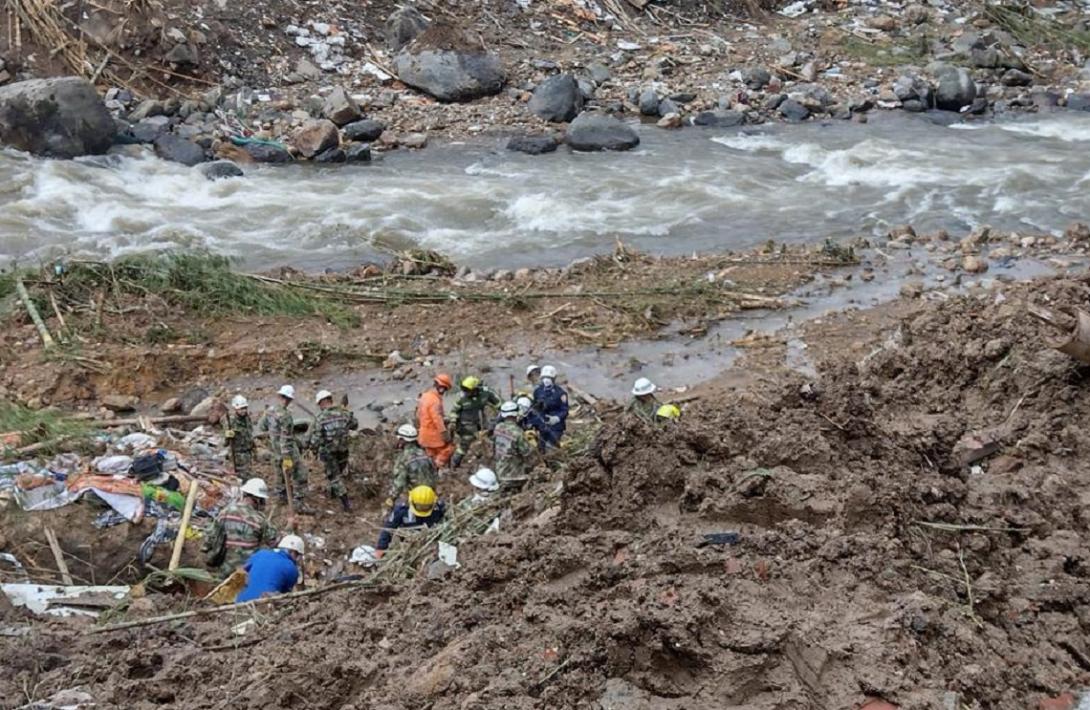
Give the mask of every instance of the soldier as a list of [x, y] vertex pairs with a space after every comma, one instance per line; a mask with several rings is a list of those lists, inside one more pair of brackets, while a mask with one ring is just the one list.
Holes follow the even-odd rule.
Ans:
[[253, 468], [253, 459], [255, 448], [252, 422], [249, 415], [248, 403], [245, 397], [237, 394], [232, 400], [232, 413], [227, 414], [227, 427], [225, 433], [225, 438], [229, 447], [235, 475], [244, 479], [252, 476]]
[[500, 412], [502, 420], [495, 428], [493, 435], [494, 451], [494, 467], [501, 486], [518, 488], [523, 484], [532, 466], [533, 447], [527, 439], [524, 430], [518, 423], [519, 407], [515, 402], [509, 401], [501, 405]]
[[653, 423], [657, 412], [661, 404], [655, 396], [656, 386], [647, 378], [641, 377], [635, 381], [631, 392], [633, 397], [626, 406], [625, 412], [633, 414], [640, 419], [648, 423]]
[[351, 507], [342, 478], [347, 468], [349, 451], [349, 432], [358, 429], [358, 422], [354, 414], [344, 407], [334, 406], [332, 393], [324, 389], [316, 395], [316, 402], [320, 409], [311, 428], [306, 447], [315, 451], [324, 466], [329, 485], [329, 496], [340, 500], [345, 511], [349, 511]]
[[501, 401], [496, 394], [481, 384], [480, 379], [474, 376], [468, 376], [461, 381], [461, 394], [448, 417], [448, 425], [452, 426], [457, 440], [457, 447], [452, 460], [452, 468], [457, 468], [479, 433], [487, 427], [487, 407], [499, 407]]
[[283, 385], [278, 392], [278, 404], [267, 410], [259, 424], [260, 431], [268, 433], [270, 448], [273, 454], [276, 468], [279, 473], [277, 491], [281, 500], [287, 500], [285, 483], [288, 478], [292, 478], [293, 498], [297, 508], [301, 507], [307, 489], [307, 477], [299, 454], [298, 445], [294, 435], [294, 420], [288, 408], [296, 395], [292, 385]]
[[418, 442], [418, 430], [411, 424], [403, 424], [396, 430], [398, 453], [394, 463], [393, 480], [386, 506], [391, 509], [401, 497], [417, 486], [427, 486], [433, 489], [437, 488], [438, 474], [435, 464]]
[[263, 543], [273, 544], [278, 534], [263, 511], [268, 495], [266, 483], [261, 478], [251, 478], [242, 485], [240, 498], [222, 509], [217, 516], [203, 547], [209, 567], [219, 567], [219, 571], [225, 576], [229, 575], [245, 561], [247, 557]]

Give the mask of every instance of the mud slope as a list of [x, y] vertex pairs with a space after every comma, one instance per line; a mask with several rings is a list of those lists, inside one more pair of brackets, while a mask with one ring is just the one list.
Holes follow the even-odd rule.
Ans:
[[[58, 629], [5, 645], [0, 697], [47, 696], [58, 689], [82, 687], [105, 707], [368, 708], [851, 708], [877, 696], [905, 708], [1023, 708], [1090, 683], [1089, 495], [1087, 370], [1041, 345], [1033, 324], [1022, 315], [1025, 299], [1090, 303], [1086, 281], [1063, 280], [1030, 284], [950, 301], [908, 317], [863, 363], [824, 362], [817, 386], [798, 381], [767, 382], [686, 412], [683, 429], [661, 431], [628, 421], [608, 422], [590, 450], [562, 473], [564, 490], [556, 509], [517, 508], [518, 527], [462, 548], [462, 568], [446, 579], [383, 592], [338, 592], [288, 610], [263, 611], [259, 642], [234, 651], [227, 618], [78, 638]], [[1001, 449], [973, 471], [956, 460], [960, 437], [993, 426]], [[737, 547], [695, 546], [704, 532], [740, 530]]]

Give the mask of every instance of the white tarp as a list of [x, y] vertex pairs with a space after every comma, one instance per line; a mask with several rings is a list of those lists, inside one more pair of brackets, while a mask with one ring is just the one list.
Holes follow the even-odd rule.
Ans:
[[[79, 605], [82, 596], [87, 601], [111, 598], [117, 601], [124, 599], [130, 593], [130, 586], [60, 586], [23, 583], [0, 584], [0, 589], [9, 599], [14, 606], [26, 608], [35, 614], [67, 617], [75, 615], [97, 617], [100, 611], [95, 608], [97, 604]], [[72, 603], [72, 606], [65, 606], [65, 602]]]

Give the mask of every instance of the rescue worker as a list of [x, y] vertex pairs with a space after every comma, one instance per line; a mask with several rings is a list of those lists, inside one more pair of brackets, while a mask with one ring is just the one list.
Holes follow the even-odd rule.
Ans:
[[221, 574], [229, 575], [242, 564], [246, 557], [259, 547], [262, 543], [271, 544], [276, 540], [276, 531], [263, 511], [268, 495], [266, 482], [259, 478], [251, 478], [242, 485], [239, 499], [223, 508], [214, 521], [203, 548], [210, 566], [218, 566]]
[[673, 404], [663, 404], [657, 410], [655, 416], [655, 423], [660, 426], [667, 426], [678, 421], [681, 414], [680, 408]]
[[359, 425], [354, 413], [343, 407], [334, 405], [332, 393], [327, 390], [321, 390], [315, 398], [320, 410], [316, 416], [307, 441], [307, 448], [316, 451], [319, 459], [323, 464], [329, 485], [329, 494], [331, 498], [339, 499], [345, 511], [349, 511], [351, 508], [343, 478], [347, 468], [349, 453], [349, 432], [357, 430]]
[[457, 442], [457, 447], [452, 459], [452, 468], [457, 468], [468, 452], [479, 432], [487, 428], [488, 407], [497, 408], [501, 405], [499, 396], [481, 383], [480, 379], [474, 376], [467, 376], [460, 383], [461, 394], [447, 418], [448, 424], [453, 431]]
[[434, 387], [421, 394], [418, 402], [417, 413], [418, 441], [438, 468], [445, 468], [449, 463], [455, 447], [451, 442], [451, 435], [446, 426], [443, 407], [443, 395], [453, 387], [453, 381], [449, 374], [441, 373], [434, 378]]
[[296, 507], [300, 507], [306, 492], [307, 484], [306, 473], [302, 463], [297, 442], [294, 433], [294, 420], [288, 408], [295, 397], [294, 387], [287, 383], [278, 390], [278, 403], [267, 410], [259, 425], [259, 429], [268, 434], [270, 447], [278, 474], [277, 492], [281, 500], [287, 500], [285, 482], [289, 477], [292, 481], [292, 493]]
[[543, 426], [538, 429], [539, 435], [539, 450], [543, 452], [549, 447], [558, 447], [561, 438], [565, 431], [567, 418], [569, 410], [567, 392], [556, 383], [557, 370], [553, 366], [547, 365], [541, 368], [541, 376], [540, 381], [533, 393], [533, 407], [543, 420]]
[[521, 487], [533, 465], [532, 458], [534, 450], [518, 422], [519, 408], [515, 402], [507, 401], [500, 407], [500, 414], [503, 419], [495, 428], [493, 435], [493, 463], [500, 482], [504, 487]]
[[468, 481], [474, 489], [473, 495], [463, 500], [460, 505], [464, 509], [474, 508], [493, 499], [494, 495], [500, 488], [500, 483], [494, 471], [488, 468], [483, 467], [469, 477]]
[[626, 406], [625, 411], [648, 423], [654, 423], [656, 413], [661, 404], [655, 396], [656, 387], [648, 378], [642, 377], [636, 380], [631, 391], [633, 397]]
[[441, 522], [445, 512], [445, 506], [438, 498], [434, 490], [428, 486], [417, 486], [410, 491], [407, 502], [398, 502], [385, 520], [376, 546], [375, 559], [381, 559], [392, 540], [394, 531], [400, 529], [418, 528], [424, 526], [431, 527]]
[[526, 380], [530, 387], [531, 392], [536, 387], [539, 381], [541, 369], [537, 364], [531, 364], [526, 369]]
[[280, 540], [275, 549], [261, 549], [252, 554], [242, 567], [247, 573], [247, 582], [234, 601], [238, 603], [254, 600], [266, 596], [286, 593], [292, 591], [298, 581], [300, 570], [299, 565], [305, 548], [303, 539], [295, 535], [287, 535]]
[[251, 477], [253, 472], [253, 459], [255, 450], [254, 441], [253, 425], [249, 415], [247, 399], [241, 395], [236, 395], [231, 402], [232, 411], [227, 414], [225, 437], [229, 449], [235, 475], [243, 479]]
[[418, 430], [411, 424], [402, 424], [396, 431], [398, 453], [394, 461], [392, 485], [386, 505], [389, 510], [399, 499], [417, 486], [428, 486], [433, 489], [437, 488], [438, 474], [435, 464], [418, 442]]

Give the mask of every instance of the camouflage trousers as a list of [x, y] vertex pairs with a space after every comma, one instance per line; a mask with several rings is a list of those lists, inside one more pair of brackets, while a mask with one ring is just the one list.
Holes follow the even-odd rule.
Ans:
[[226, 577], [242, 566], [249, 557], [254, 552], [259, 548], [249, 548], [227, 547], [223, 562], [218, 569], [220, 576]]
[[235, 451], [231, 453], [235, 475], [244, 480], [253, 477], [253, 471], [254, 459], [252, 450], [248, 451]]
[[[301, 458], [298, 454], [293, 454], [291, 458], [293, 462], [292, 479], [293, 499], [300, 502], [307, 492], [308, 482], [306, 471]], [[274, 461], [273, 468], [277, 485], [276, 490], [281, 500], [285, 500], [287, 495], [284, 483], [284, 475], [281, 466], [282, 457], [277, 457]]]
[[347, 495], [347, 490], [343, 481], [348, 462], [348, 451], [332, 452], [320, 455], [320, 459], [324, 467], [329, 489], [329, 495], [334, 498], [341, 498]]

